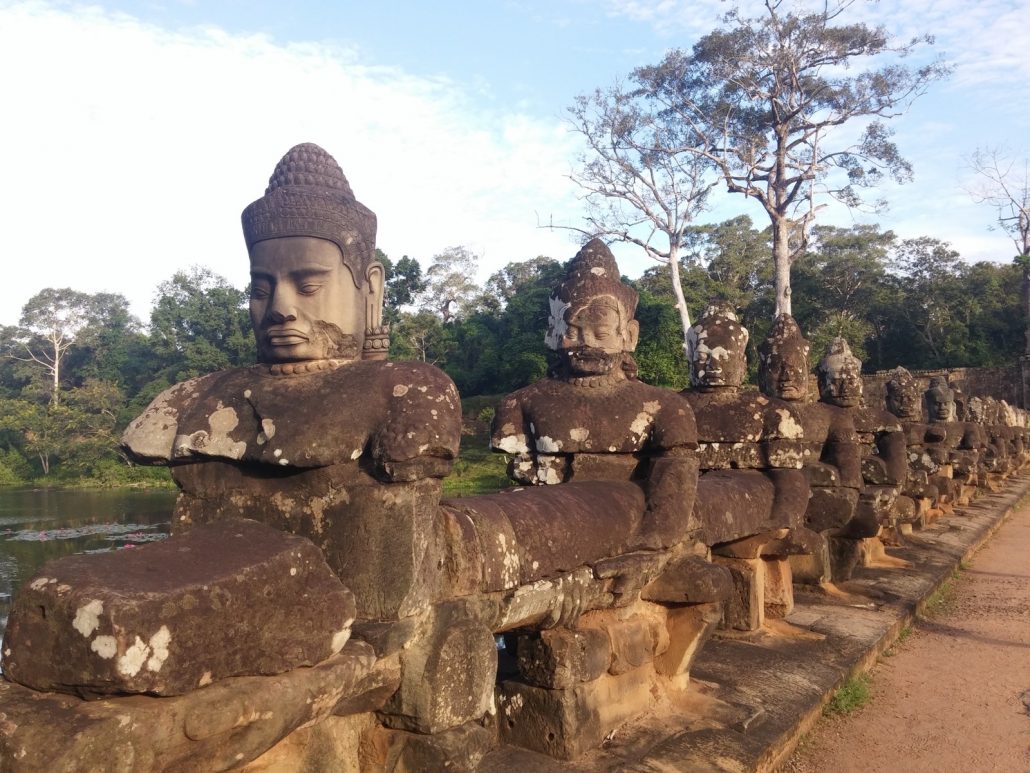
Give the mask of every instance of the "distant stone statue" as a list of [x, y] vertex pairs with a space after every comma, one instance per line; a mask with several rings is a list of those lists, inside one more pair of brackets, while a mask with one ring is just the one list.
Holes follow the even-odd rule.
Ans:
[[682, 392], [690, 403], [698, 425], [699, 455], [702, 471], [695, 510], [716, 560], [732, 569], [739, 590], [727, 611], [727, 626], [743, 630], [757, 630], [764, 622], [767, 611], [777, 618], [789, 614], [793, 606], [792, 581], [787, 554], [806, 552], [812, 548], [797, 540], [810, 493], [801, 469], [803, 460], [803, 433], [799, 417], [789, 403], [741, 388], [746, 374], [746, 347], [749, 335], [730, 305], [712, 301], [688, 333], [691, 355], [691, 388]]
[[898, 418], [883, 409], [864, 405], [860, 360], [854, 356], [845, 338], [837, 337], [831, 342], [817, 368], [818, 382], [821, 402], [850, 411], [860, 446], [863, 485], [855, 515], [834, 537], [845, 542], [834, 547], [839, 564], [844, 564], [841, 553], [860, 551], [864, 565], [904, 567], [908, 563], [885, 554], [880, 536], [886, 530], [892, 540], [895, 529], [894, 506], [907, 473], [905, 438]]
[[895, 504], [899, 532], [909, 533], [914, 525], [923, 525], [938, 514], [940, 492], [931, 480], [939, 472], [939, 466], [931, 458], [926, 446], [927, 425], [923, 420], [921, 406], [922, 402], [919, 384], [907, 369], [899, 367], [891, 371], [885, 384], [885, 400], [887, 410], [899, 419], [905, 440], [907, 469], [906, 478]]
[[924, 394], [924, 401], [929, 419], [925, 439], [925, 445], [930, 458], [938, 468], [931, 480], [938, 489], [941, 501], [945, 506], [968, 501], [969, 492], [965, 490], [969, 472], [978, 466], [979, 448], [985, 444], [980, 425], [959, 421], [955, 399], [955, 391], [944, 376], [936, 376], [930, 379], [929, 387]]
[[[848, 526], [856, 514], [859, 495], [863, 485], [861, 470], [861, 449], [852, 417], [846, 409], [824, 402], [809, 402], [807, 380], [809, 346], [794, 318], [782, 314], [773, 325], [761, 356], [760, 367], [760, 384], [763, 392], [790, 403], [799, 416], [803, 431], [803, 469], [811, 490], [804, 521], [807, 528], [828, 536], [837, 534]], [[852, 563], [833, 561], [829, 567], [795, 556], [791, 561], [797, 578], [811, 584], [821, 584], [832, 579], [846, 579]], [[827, 391], [847, 395], [849, 390], [841, 373], [827, 380]]]
[[[438, 479], [446, 475], [457, 453], [460, 431], [460, 402], [452, 381], [437, 368], [419, 362], [385, 363], [388, 342], [382, 320], [384, 272], [375, 255], [376, 216], [356, 200], [345, 176], [333, 158], [315, 144], [291, 148], [275, 168], [265, 195], [244, 209], [242, 223], [251, 263], [251, 315], [261, 364], [208, 375], [179, 384], [162, 393], [126, 430], [123, 441], [131, 456], [146, 463], [169, 464], [181, 492], [175, 511], [173, 532], [229, 516], [249, 517], [312, 539], [325, 553], [330, 565], [357, 596], [360, 616], [374, 618], [402, 617], [425, 606], [432, 592], [431, 573], [422, 556], [441, 489]], [[384, 520], [391, 520], [391, 529], [378, 528]]]

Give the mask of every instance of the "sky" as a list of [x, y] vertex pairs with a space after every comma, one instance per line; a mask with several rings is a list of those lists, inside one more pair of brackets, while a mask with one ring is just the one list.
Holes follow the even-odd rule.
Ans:
[[[570, 177], [581, 149], [564, 116], [576, 96], [617, 82], [637, 66], [658, 62], [669, 47], [689, 48], [733, 6], [720, 0], [442, 0], [430, 2], [183, 0], [72, 2], [0, 2], [0, 146], [4, 153], [0, 211], [5, 281], [0, 282], [0, 324], [15, 324], [26, 301], [45, 286], [122, 293], [145, 322], [158, 284], [192, 265], [206, 266], [242, 288], [249, 272], [238, 214], [262, 194], [276, 162], [293, 144], [316, 141], [337, 158], [359, 200], [378, 214], [378, 246], [394, 259], [408, 254], [428, 266], [433, 254], [463, 244], [480, 256], [480, 281], [509, 262], [545, 255], [564, 261], [576, 252], [575, 235], [546, 225], [582, 226], [583, 202]], [[915, 181], [881, 188], [890, 210], [878, 216], [829, 208], [819, 221], [837, 225], [875, 222], [905, 238], [929, 235], [949, 242], [968, 260], [1008, 261], [1016, 252], [1004, 234], [990, 230], [994, 213], [970, 199], [971, 173], [965, 160], [978, 146], [1003, 146], [1022, 157], [1030, 152], [1030, 0], [859, 0], [846, 18], [885, 26], [902, 39], [932, 33], [937, 41], [925, 56], [943, 55], [955, 70], [892, 124], [900, 150], [914, 165]], [[761, 212], [740, 197], [726, 195], [700, 220], [715, 222], [746, 212], [762, 227]], [[636, 247], [615, 248], [623, 272], [634, 277], [654, 264]], [[753, 16], [761, 5], [745, 0], [740, 9]]]

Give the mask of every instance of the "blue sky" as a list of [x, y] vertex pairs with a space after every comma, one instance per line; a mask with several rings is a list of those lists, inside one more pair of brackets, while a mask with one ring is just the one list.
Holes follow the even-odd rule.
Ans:
[[[242, 287], [248, 270], [238, 217], [244, 206], [261, 194], [277, 159], [294, 143], [317, 141], [338, 159], [360, 200], [379, 214], [379, 245], [393, 258], [409, 253], [427, 265], [432, 255], [452, 245], [466, 244], [481, 256], [481, 280], [508, 262], [545, 254], [564, 260], [576, 251], [568, 232], [542, 229], [539, 223], [581, 224], [582, 206], [567, 176], [575, 162], [578, 144], [562, 120], [575, 95], [609, 85], [638, 65], [658, 61], [669, 47], [689, 47], [732, 6], [719, 0], [573, 0], [489, 2], [122, 2], [0, 2], [0, 138], [5, 154], [0, 210], [9, 280], [0, 286], [0, 324], [14, 324], [25, 301], [45, 285], [125, 293], [137, 314], [146, 316], [156, 284], [194, 263], [208, 266]], [[962, 160], [980, 145], [1006, 145], [1019, 155], [1030, 154], [1030, 1], [885, 0], [854, 5], [847, 18], [883, 24], [903, 38], [930, 32], [938, 42], [927, 54], [944, 54], [956, 70], [893, 124], [898, 145], [915, 166], [915, 183], [883, 188], [891, 209], [875, 216], [829, 208], [822, 223], [877, 222], [904, 237], [934, 236], [951, 242], [967, 259], [1009, 260], [1015, 251], [1002, 234], [990, 231], [992, 212], [972, 202], [965, 190], [971, 181]], [[760, 212], [739, 198], [723, 197], [703, 219], [720, 220], [746, 211], [761, 225]], [[652, 264], [634, 247], [615, 250], [624, 273], [636, 276]], [[759, 5], [745, 1], [743, 11], [756, 13]]]

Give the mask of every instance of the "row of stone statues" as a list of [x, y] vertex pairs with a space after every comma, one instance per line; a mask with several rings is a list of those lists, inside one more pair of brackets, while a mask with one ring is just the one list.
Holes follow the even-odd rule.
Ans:
[[888, 410], [863, 405], [860, 364], [842, 339], [835, 340], [817, 367], [819, 401], [808, 400], [809, 347], [792, 317], [781, 316], [760, 348], [759, 391], [744, 388], [746, 331], [731, 308], [713, 303], [689, 332], [691, 388], [680, 393], [640, 382], [633, 354], [638, 340], [637, 296], [600, 240], [583, 246], [550, 301], [546, 343], [559, 362], [553, 375], [503, 398], [493, 421], [491, 446], [509, 457], [514, 489], [490, 495], [442, 501], [441, 484], [457, 455], [461, 430], [460, 397], [447, 375], [427, 364], [385, 361], [388, 330], [382, 323], [384, 269], [374, 258], [376, 216], [357, 201], [337, 163], [317, 145], [299, 145], [280, 160], [264, 196], [244, 210], [243, 227], [251, 262], [251, 312], [261, 364], [193, 379], [168, 389], [125, 431], [124, 446], [139, 462], [169, 465], [180, 490], [170, 539], [142, 549], [52, 561], [20, 591], [4, 639], [0, 751], [11, 769], [336, 769], [387, 770], [470, 769], [503, 742], [569, 760], [599, 745], [615, 729], [663, 702], [678, 706], [690, 691], [690, 666], [709, 635], [758, 637], [791, 612], [796, 581], [833, 596], [860, 563], [905, 567], [884, 551], [934, 516], [1026, 464], [1027, 414], [989, 399], [963, 399], [945, 380], [930, 384], [924, 420], [914, 377], [899, 368], [888, 383]]

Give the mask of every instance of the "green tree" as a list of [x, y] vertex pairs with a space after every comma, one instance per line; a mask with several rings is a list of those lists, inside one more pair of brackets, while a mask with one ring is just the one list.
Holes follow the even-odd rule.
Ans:
[[457, 246], [448, 248], [434, 256], [430, 265], [425, 274], [426, 286], [419, 299], [421, 309], [439, 314], [445, 324], [467, 315], [474, 310], [474, 302], [479, 293], [479, 288], [474, 279], [478, 268], [479, 257], [465, 246]]
[[995, 209], [997, 227], [1009, 235], [1017, 251], [1015, 262], [1020, 267], [1022, 294], [1021, 303], [1025, 327], [1024, 353], [1030, 354], [1030, 157], [1016, 159], [998, 148], [979, 148], [968, 161], [979, 179], [969, 190], [975, 201], [989, 205]]
[[247, 293], [232, 286], [227, 280], [205, 268], [196, 266], [187, 271], [180, 271], [158, 286], [155, 303], [150, 316], [150, 342], [163, 370], [175, 381], [231, 367], [251, 364], [255, 358], [255, 347], [249, 318]]
[[797, 291], [794, 317], [808, 334], [814, 366], [834, 337], [840, 336], [847, 339], [854, 353], [865, 362], [868, 358], [868, 347], [877, 332], [873, 317], [887, 290], [887, 258], [896, 238], [891, 231], [883, 232], [876, 225], [857, 225], [850, 228], [814, 226], [808, 251], [797, 259], [794, 269], [794, 287]]
[[[837, 23], [855, 0], [834, 0], [812, 13], [784, 12], [785, 0], [766, 0], [762, 16], [744, 17], [737, 9], [724, 16], [725, 26], [702, 37], [689, 52], [674, 49], [657, 65], [638, 69], [632, 76], [642, 94], [653, 100], [664, 122], [683, 136], [681, 147], [702, 155], [717, 166], [729, 191], [756, 200], [767, 214], [772, 228], [772, 251], [775, 274], [775, 314], [791, 313], [790, 268], [793, 260], [804, 251], [809, 228], [827, 195], [855, 207], [861, 203], [860, 188], [876, 185], [885, 174], [902, 183], [911, 177], [911, 167], [900, 154], [883, 120], [899, 114], [934, 81], [945, 76], [948, 70], [939, 61], [914, 69], [895, 61], [932, 42], [929, 36], [899, 45], [883, 27]], [[877, 68], [858, 69], [873, 58], [893, 60]], [[834, 132], [847, 124], [849, 133]]]
[[5, 345], [7, 356], [13, 359], [32, 364], [40, 369], [47, 379], [49, 386], [49, 402], [53, 405], [59, 405], [61, 400], [61, 383], [65, 358], [81, 332], [90, 323], [91, 299], [89, 295], [67, 288], [46, 288], [31, 298], [23, 308], [20, 323], [21, 327], [12, 331], [12, 340]]

